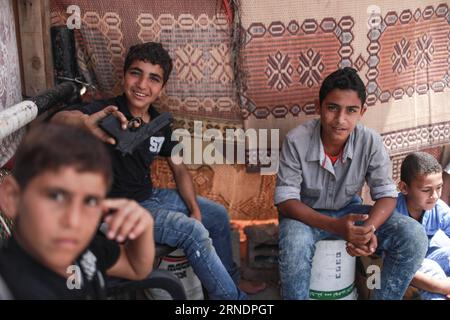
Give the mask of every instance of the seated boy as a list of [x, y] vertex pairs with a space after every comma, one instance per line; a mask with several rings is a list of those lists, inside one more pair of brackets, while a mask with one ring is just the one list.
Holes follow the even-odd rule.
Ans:
[[[154, 258], [153, 220], [146, 210], [133, 201], [122, 199], [104, 199], [112, 180], [110, 159], [106, 149], [101, 142], [84, 130], [55, 124], [36, 126], [26, 135], [17, 152], [15, 165], [12, 175], [6, 177], [1, 186], [1, 202], [5, 209], [16, 220], [13, 235], [2, 247], [0, 253], [0, 274], [15, 299], [96, 299], [105, 297], [105, 287], [104, 274], [133, 280], [144, 279], [151, 271]], [[102, 219], [108, 225], [106, 237], [96, 232]]]
[[443, 201], [439, 199], [443, 185], [442, 168], [436, 159], [428, 153], [416, 152], [407, 156], [404, 160], [401, 167], [401, 180], [399, 184], [400, 191], [396, 207], [397, 211], [416, 220], [421, 223], [430, 241], [427, 253], [422, 265], [413, 278], [412, 285], [420, 289], [421, 299], [445, 299], [450, 296], [450, 209]]
[[[280, 212], [280, 273], [283, 299], [308, 299], [312, 260], [315, 250], [315, 242], [332, 236], [347, 240], [347, 252], [353, 256], [367, 256], [378, 250], [387, 251], [381, 276], [381, 282], [374, 294], [374, 299], [401, 299], [414, 274], [418, 269], [426, 251], [427, 241], [423, 229], [412, 219], [393, 212], [396, 204], [397, 191], [391, 177], [391, 164], [380, 135], [358, 123], [366, 110], [364, 106], [366, 96], [364, 84], [354, 69], [347, 67], [327, 75], [321, 86], [317, 110], [320, 115], [320, 119], [309, 121], [291, 130], [283, 143], [275, 193], [275, 202]], [[356, 194], [362, 187], [365, 180], [368, 184], [375, 203], [373, 207], [361, 205], [361, 198]]]
[[[183, 249], [190, 263], [206, 290], [210, 299], [243, 299], [247, 297], [237, 286], [239, 278], [239, 271], [232, 257], [230, 225], [228, 214], [224, 207], [208, 199], [196, 196], [192, 179], [185, 165], [170, 155], [176, 144], [171, 138], [172, 131], [168, 126], [142, 142], [131, 155], [124, 155], [114, 147], [115, 141], [98, 126], [98, 121], [111, 114], [118, 118], [125, 129], [129, 120], [137, 117], [146, 124], [159, 115], [153, 105], [162, 92], [172, 70], [172, 59], [160, 43], [149, 42], [131, 46], [125, 60], [124, 67], [123, 94], [109, 100], [96, 101], [77, 110], [59, 112], [53, 117], [53, 121], [71, 124], [88, 130], [105, 142], [112, 156], [114, 180], [110, 196], [115, 197], [126, 197], [136, 200], [153, 214], [155, 221], [155, 242]], [[173, 174], [178, 190], [153, 188], [150, 173], [151, 164], [156, 156], [162, 156], [167, 160]]]

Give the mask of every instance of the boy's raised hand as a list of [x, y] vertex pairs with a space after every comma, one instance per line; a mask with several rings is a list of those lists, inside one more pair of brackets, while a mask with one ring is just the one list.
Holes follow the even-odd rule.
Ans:
[[114, 138], [109, 135], [103, 130], [98, 126], [98, 122], [104, 118], [111, 114], [118, 119], [121, 123], [123, 130], [127, 129], [128, 121], [123, 113], [119, 111], [117, 106], [110, 105], [103, 109], [91, 115], [85, 115], [83, 123], [85, 128], [98, 138], [104, 142], [114, 145], [116, 142]]
[[104, 222], [108, 224], [107, 238], [112, 240], [114, 239], [119, 242], [122, 242], [128, 239], [133, 240], [137, 238], [148, 228], [153, 228], [153, 218], [149, 212], [135, 201], [126, 199], [104, 199], [103, 204], [105, 212], [111, 212], [104, 218]]

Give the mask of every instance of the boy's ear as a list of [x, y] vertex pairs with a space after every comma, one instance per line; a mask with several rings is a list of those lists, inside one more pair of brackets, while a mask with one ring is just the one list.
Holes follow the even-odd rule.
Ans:
[[12, 175], [7, 175], [3, 181], [0, 185], [0, 208], [6, 216], [11, 217], [9, 218], [15, 219], [18, 211], [19, 200], [20, 196], [20, 188], [17, 182]]
[[398, 189], [402, 192], [403, 195], [407, 195], [408, 194], [407, 185], [404, 181], [399, 181], [398, 185]]
[[363, 106], [361, 108], [361, 115], [362, 117], [367, 110], [367, 107]]
[[161, 98], [165, 93], [166, 84], [164, 84], [158, 95], [158, 98], [161, 99]]

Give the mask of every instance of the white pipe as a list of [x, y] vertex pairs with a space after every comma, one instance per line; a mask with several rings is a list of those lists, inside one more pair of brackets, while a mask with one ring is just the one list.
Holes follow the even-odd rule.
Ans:
[[18, 130], [1, 140], [0, 141], [0, 168], [4, 165], [12, 158], [16, 151], [22, 139], [23, 135], [25, 132], [25, 127], [22, 127], [22, 128]]
[[33, 101], [25, 100], [4, 110], [0, 112], [0, 144], [3, 139], [24, 126], [36, 118], [38, 114], [38, 107]]

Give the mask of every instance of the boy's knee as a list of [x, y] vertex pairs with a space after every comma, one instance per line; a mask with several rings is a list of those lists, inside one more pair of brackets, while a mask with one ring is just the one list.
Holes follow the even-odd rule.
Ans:
[[214, 201], [202, 197], [198, 197], [198, 201], [201, 213], [206, 216], [211, 216], [215, 221], [219, 221], [222, 223], [229, 223], [229, 215], [227, 209], [222, 205]]
[[214, 207], [215, 217], [220, 220], [229, 222], [229, 217], [227, 209], [222, 205], [217, 203], [216, 202]]
[[209, 233], [208, 231], [201, 222], [195, 219], [188, 219], [190, 226], [191, 232], [191, 236], [199, 240], [204, 240], [209, 239]]
[[404, 227], [403, 233], [404, 235], [403, 240], [405, 243], [405, 245], [411, 253], [413, 255], [419, 256], [423, 258], [427, 252], [428, 246], [428, 238], [424, 229], [422, 225], [411, 219]]

